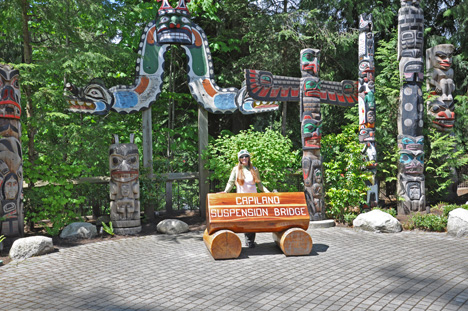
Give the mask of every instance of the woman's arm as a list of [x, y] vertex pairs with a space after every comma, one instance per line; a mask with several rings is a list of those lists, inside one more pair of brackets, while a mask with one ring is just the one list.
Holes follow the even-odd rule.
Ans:
[[[261, 181], [258, 184], [258, 188], [261, 192], [270, 193], [270, 191], [263, 185]], [[257, 168], [254, 168], [256, 174], [259, 180], [261, 180], [260, 175]]]
[[259, 182], [258, 185], [259, 190], [266, 193], [270, 193], [270, 191], [261, 183], [263, 182]]
[[236, 180], [237, 171], [237, 167], [238, 166], [234, 167], [232, 171], [229, 179], [227, 183], [226, 187], [224, 191], [225, 192], [227, 193], [231, 191], [234, 185]]

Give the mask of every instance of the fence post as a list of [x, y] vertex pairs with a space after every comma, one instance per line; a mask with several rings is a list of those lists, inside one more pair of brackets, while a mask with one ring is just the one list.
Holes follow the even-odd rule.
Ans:
[[144, 167], [147, 172], [149, 179], [153, 178], [153, 170], [152, 147], [152, 112], [150, 108], [143, 111], [142, 114], [143, 148], [143, 163]]
[[166, 181], [166, 214], [168, 215], [172, 215], [173, 213], [173, 198], [172, 185], [172, 180], [168, 180], [170, 181]]
[[199, 208], [200, 214], [204, 219], [206, 216], [206, 198], [208, 193], [209, 187], [207, 182], [208, 176], [208, 171], [205, 167], [205, 162], [202, 158], [202, 154], [208, 145], [208, 112], [200, 106], [198, 108], [198, 124], [199, 154], [199, 198], [200, 204]]
[[[147, 173], [146, 177], [149, 178], [151, 183], [153, 176], [153, 166], [152, 143], [152, 112], [151, 107], [142, 112], [142, 125], [143, 147], [143, 163], [144, 169]], [[150, 222], [154, 221], [155, 217], [154, 212], [154, 203], [147, 203], [144, 207], [144, 212], [146, 217]]]

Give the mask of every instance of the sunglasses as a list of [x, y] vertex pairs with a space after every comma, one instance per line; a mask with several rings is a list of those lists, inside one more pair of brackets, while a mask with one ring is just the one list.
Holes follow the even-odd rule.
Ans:
[[239, 159], [248, 158], [250, 157], [247, 155], [242, 155], [244, 156], [240, 156]]

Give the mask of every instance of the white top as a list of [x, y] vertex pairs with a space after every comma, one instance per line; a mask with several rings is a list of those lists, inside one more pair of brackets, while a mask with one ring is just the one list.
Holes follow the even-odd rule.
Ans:
[[[230, 177], [225, 190], [226, 193], [230, 192], [235, 183], [236, 187], [237, 193], [257, 193], [257, 188], [251, 171], [244, 166], [243, 168], [244, 180], [244, 185], [239, 185], [236, 180], [237, 180], [237, 174], [238, 166], [235, 166], [232, 170]], [[268, 193], [269, 191], [260, 181], [258, 184], [260, 190], [264, 192]]]

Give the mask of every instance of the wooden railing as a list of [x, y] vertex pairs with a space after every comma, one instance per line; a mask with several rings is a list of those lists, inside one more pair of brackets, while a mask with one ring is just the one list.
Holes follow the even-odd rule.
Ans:
[[[180, 202], [176, 196], [179, 192], [179, 188], [174, 189], [174, 182], [195, 180], [199, 180], [199, 172], [184, 172], [182, 173], [165, 173], [156, 175], [152, 178], [159, 183], [165, 183], [165, 195], [161, 193], [158, 200], [157, 209], [165, 208], [166, 212], [170, 213], [174, 212], [174, 204], [180, 209], [181, 207]], [[75, 185], [84, 184], [92, 184], [96, 185], [101, 184], [108, 184], [110, 180], [110, 176], [98, 176], [96, 177], [84, 177], [73, 179], [69, 179], [68, 182]], [[224, 187], [224, 181], [210, 181], [208, 192], [213, 192], [220, 191], [219, 187], [219, 183], [222, 183], [221, 187]], [[205, 212], [204, 208], [200, 208], [202, 203], [199, 193], [197, 193], [199, 202], [198, 206], [190, 206], [190, 209], [199, 209], [203, 217]], [[36, 181], [33, 187], [43, 187], [51, 184], [50, 182], [42, 181]], [[91, 203], [85, 206], [93, 206], [93, 212], [97, 205], [102, 204], [107, 205], [98, 199], [92, 199], [96, 201], [102, 202], [98, 204]], [[188, 197], [183, 198], [188, 199], [193, 202], [193, 195]], [[23, 182], [23, 186], [26, 190], [29, 186]], [[302, 175], [298, 175], [298, 180], [302, 180]], [[102, 198], [107, 197], [108, 199], [108, 195], [103, 195]], [[165, 200], [165, 205], [161, 204], [163, 200]], [[298, 174], [289, 174], [292, 176], [296, 176]], [[178, 188], [182, 185], [178, 184], [177, 183]]]

